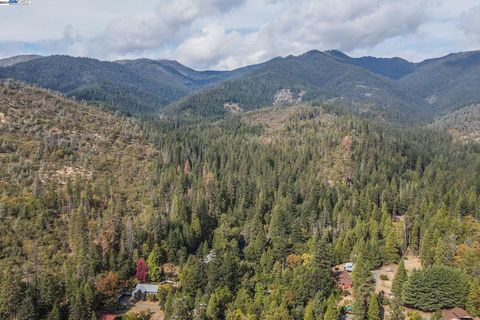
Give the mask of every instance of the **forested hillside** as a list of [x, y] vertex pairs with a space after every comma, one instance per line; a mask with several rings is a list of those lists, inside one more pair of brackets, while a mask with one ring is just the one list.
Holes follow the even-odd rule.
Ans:
[[[317, 51], [312, 51], [297, 57], [278, 58], [265, 64], [260, 68], [240, 78], [224, 82], [217, 86], [203, 90], [174, 103], [165, 110], [165, 114], [191, 114], [203, 116], [221, 115], [230, 112], [225, 107], [225, 103], [235, 103], [243, 110], [250, 110], [272, 105], [277, 102], [291, 104], [299, 101], [330, 100], [349, 105], [352, 110], [368, 113], [380, 113], [391, 119], [404, 119], [415, 112], [416, 103], [409, 100], [408, 96], [398, 91], [390, 80], [372, 73], [360, 67], [338, 61], [327, 54]], [[289, 92], [286, 98], [277, 99], [282, 90]]]
[[175, 117], [217, 117], [277, 105], [292, 105], [297, 103], [314, 101], [342, 106], [355, 114], [378, 119], [406, 123], [430, 122], [436, 117], [473, 103], [480, 101], [480, 94], [477, 89], [480, 85], [480, 52], [476, 51], [451, 54], [444, 57], [426, 60], [420, 63], [413, 63], [399, 58], [351, 57], [337, 50], [321, 52], [314, 50], [298, 56], [279, 57], [263, 63], [229, 71], [196, 71], [175, 61], [143, 59], [114, 61], [102, 61], [94, 59], [63, 56], [22, 56], [0, 60], [0, 79], [11, 78], [61, 92], [79, 101], [84, 100], [137, 115], [146, 114], [160, 114]]
[[457, 139], [464, 142], [474, 141], [476, 142], [480, 142], [480, 104], [474, 104], [462, 108], [454, 112], [442, 116], [436, 119], [431, 126], [432, 127], [443, 129], [448, 131]]
[[[384, 264], [399, 262], [404, 252], [420, 255], [425, 274], [416, 273], [397, 281], [401, 289], [395, 300], [381, 300], [391, 305], [394, 316], [400, 304], [426, 310], [457, 306], [466, 308], [474, 315], [480, 315], [478, 292], [480, 233], [480, 146], [455, 144], [447, 133], [429, 128], [408, 128], [364, 119], [321, 106], [309, 105], [272, 108], [230, 116], [215, 122], [208, 120], [133, 120], [70, 101], [56, 94], [8, 81], [0, 85], [0, 172], [1, 258], [0, 315], [7, 319], [95, 319], [95, 311], [114, 311], [117, 307], [116, 295], [124, 288], [131, 290], [135, 274], [155, 283], [164, 278], [160, 266], [168, 262], [180, 267], [179, 286], [161, 287], [157, 296], [167, 319], [338, 319], [341, 292], [336, 286], [331, 267], [349, 261], [354, 261], [355, 319], [368, 319], [378, 301], [373, 292], [370, 270]], [[455, 294], [427, 302], [417, 289], [430, 277], [446, 291], [458, 284]], [[146, 262], [149, 274], [142, 274]]]
[[399, 58], [383, 58], [368, 57], [352, 58], [336, 50], [323, 52], [313, 51], [297, 57], [292, 56], [277, 59], [265, 64], [260, 68], [237, 79], [224, 82], [213, 88], [208, 88], [180, 100], [167, 107], [164, 113], [169, 114], [199, 115], [203, 116], [222, 115], [232, 111], [226, 106], [236, 104], [236, 110], [249, 110], [276, 104], [280, 94], [286, 91], [292, 92], [280, 102], [293, 104], [299, 101], [307, 101], [318, 100], [324, 102], [332, 101], [336, 104], [342, 104], [355, 113], [392, 121], [408, 123], [432, 121], [434, 117], [454, 110], [465, 105], [478, 102], [480, 98], [478, 88], [480, 84], [480, 55], [478, 51], [453, 54], [443, 57], [424, 61], [420, 63], [412, 63]]
[[5, 69], [0, 62], [0, 79], [11, 78], [61, 92], [72, 98], [106, 105], [112, 108], [135, 114], [143, 114], [156, 113], [166, 105], [194, 91], [204, 87], [213, 85], [227, 79], [235, 78], [257, 68], [255, 65], [228, 72], [218, 72], [210, 71], [198, 72], [188, 68], [175, 61], [142, 59], [111, 62], [87, 58], [78, 58], [66, 56], [58, 56], [38, 57], [22, 56], [3, 60]]
[[476, 103], [480, 100], [478, 88], [480, 83], [480, 51], [468, 52], [448, 55], [442, 58], [427, 60], [419, 64], [417, 71], [406, 76], [399, 81], [400, 88], [404, 91], [416, 96], [425, 102], [439, 114], [454, 110], [458, 108], [469, 104]]

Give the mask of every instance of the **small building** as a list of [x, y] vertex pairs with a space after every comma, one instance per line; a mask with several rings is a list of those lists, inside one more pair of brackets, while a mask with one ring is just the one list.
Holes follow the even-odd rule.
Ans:
[[472, 320], [473, 318], [468, 312], [463, 309], [456, 307], [455, 308], [442, 310], [442, 316], [444, 320]]
[[344, 290], [352, 289], [352, 283], [353, 283], [351, 275], [346, 271], [343, 271], [340, 275], [338, 279], [338, 283], [340, 287]]
[[344, 271], [351, 272], [353, 272], [354, 268], [354, 264], [352, 262], [348, 262], [344, 264]]
[[132, 298], [140, 300], [145, 300], [147, 295], [152, 294], [156, 295], [158, 291], [159, 286], [156, 284], [137, 284], [135, 288], [132, 293]]

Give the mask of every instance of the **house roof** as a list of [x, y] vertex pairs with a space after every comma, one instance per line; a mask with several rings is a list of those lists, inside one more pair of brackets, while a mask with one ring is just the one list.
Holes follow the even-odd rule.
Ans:
[[158, 289], [159, 286], [155, 284], [137, 284], [132, 294], [135, 294], [136, 292], [141, 291], [147, 293], [157, 293]]
[[445, 320], [450, 320], [469, 319], [473, 319], [473, 317], [472, 316], [468, 314], [468, 312], [460, 308], [456, 307], [455, 308], [442, 310], [442, 315], [444, 319]]
[[352, 285], [352, 279], [349, 273], [345, 271], [344, 271], [340, 274], [339, 278], [339, 282], [342, 284], [347, 285]]

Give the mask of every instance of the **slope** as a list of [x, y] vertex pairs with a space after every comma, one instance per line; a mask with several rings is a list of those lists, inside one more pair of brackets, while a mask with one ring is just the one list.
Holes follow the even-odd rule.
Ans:
[[0, 60], [0, 67], [5, 67], [14, 65], [20, 63], [29, 61], [43, 57], [39, 55], [19, 55], [17, 56], [1, 59]]
[[415, 71], [416, 69], [416, 64], [401, 58], [396, 57], [392, 58], [380, 58], [368, 56], [356, 58], [351, 57], [340, 51], [336, 50], [325, 51], [328, 54], [339, 61], [361, 67], [374, 73], [388, 77], [392, 79], [399, 79]]
[[237, 79], [225, 82], [213, 88], [206, 89], [175, 102], [165, 110], [165, 114], [191, 114], [205, 116], [226, 114], [233, 104], [237, 110], [250, 110], [274, 104], [286, 104], [300, 101], [323, 100], [338, 100], [348, 105], [360, 106], [367, 112], [382, 113], [384, 117], [389, 117], [393, 118], [406, 117], [415, 109], [415, 104], [411, 103], [409, 97], [396, 89], [392, 80], [376, 75], [365, 69], [333, 59], [330, 55], [317, 51], [312, 51], [298, 57], [290, 56], [286, 58], [278, 58], [266, 63], [258, 69]]
[[480, 85], [480, 51], [468, 52], [451, 54], [441, 58], [427, 60], [419, 64], [416, 71], [406, 76], [399, 81], [398, 85], [402, 91], [407, 92], [421, 101], [428, 103], [428, 107], [434, 115], [443, 114], [459, 107], [474, 103], [480, 101], [480, 92], [478, 89]]
[[108, 105], [115, 108], [135, 114], [156, 113], [164, 106], [200, 88], [218, 83], [226, 79], [237, 77], [258, 67], [252, 66], [232, 71], [219, 72], [209, 71], [199, 72], [188, 68], [175, 61], [162, 60], [158, 61], [146, 59], [128, 60], [113, 62], [103, 61], [87, 58], [78, 58], [67, 56], [51, 56], [26, 61], [22, 63], [9, 64], [6, 68], [0, 68], [0, 79], [9, 78], [19, 80], [42, 87], [58, 91], [78, 100], [84, 100]]
[[480, 104], [474, 104], [472, 105], [466, 106], [455, 111], [437, 118], [435, 120], [431, 125], [431, 127], [449, 131], [455, 139], [464, 142], [475, 141], [480, 143]]

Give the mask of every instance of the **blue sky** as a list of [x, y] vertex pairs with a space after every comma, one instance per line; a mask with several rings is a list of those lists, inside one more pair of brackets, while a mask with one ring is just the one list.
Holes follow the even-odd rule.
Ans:
[[312, 49], [324, 50], [339, 49], [353, 56], [370, 55], [390, 57], [398, 56], [414, 61], [454, 52], [480, 49], [480, 3], [476, 0], [265, 0], [146, 0], [139, 2], [132, 1], [64, 0], [31, 0], [31, 6], [16, 6], [0, 7], [0, 57], [33, 53], [46, 55], [53, 54], [67, 54], [77, 56], [88, 56], [106, 60], [144, 57], [174, 59], [198, 69], [230, 69], [264, 61], [273, 57], [302, 53]]

